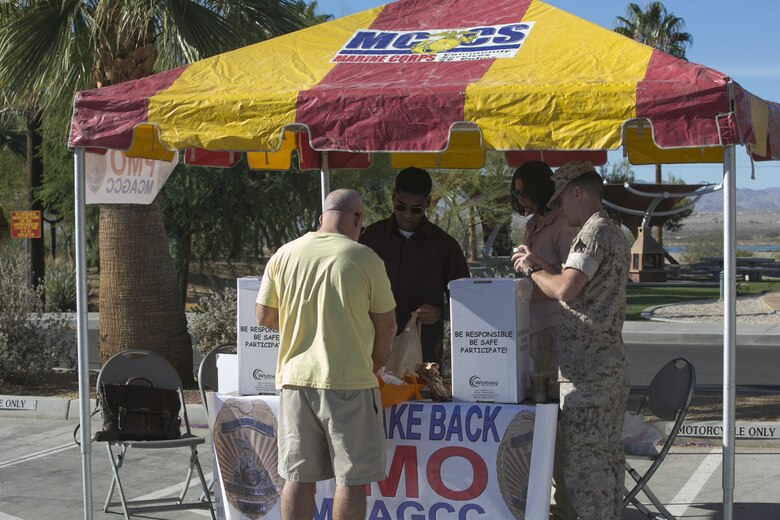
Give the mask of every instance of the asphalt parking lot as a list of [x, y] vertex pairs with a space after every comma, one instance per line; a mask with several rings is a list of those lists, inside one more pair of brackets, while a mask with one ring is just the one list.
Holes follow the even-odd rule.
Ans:
[[[0, 520], [83, 519], [84, 515], [81, 458], [81, 449], [73, 442], [73, 432], [78, 420], [34, 419], [4, 418], [0, 422]], [[122, 480], [129, 495], [140, 498], [154, 498], [166, 492], [177, 493], [186, 475], [187, 467], [187, 454], [180, 449], [171, 449], [163, 455], [156, 449], [154, 455], [143, 450], [130, 450], [128, 466]], [[92, 443], [92, 457], [93, 519], [122, 519], [121, 509], [116, 508], [110, 513], [102, 513], [102, 507], [111, 477], [111, 471], [104, 443]], [[211, 518], [206, 510], [193, 510], [146, 515], [142, 518], [179, 519]], [[199, 456], [207, 480], [211, 480], [211, 448], [209, 441], [199, 450]], [[187, 496], [191, 499], [199, 497], [200, 487], [194, 479]], [[208, 437], [204, 423], [193, 432]], [[93, 419], [93, 431], [99, 428], [99, 423]]]
[[[61, 400], [40, 398], [35, 415], [22, 411], [0, 413], [0, 520], [85, 519], [80, 448], [73, 443], [73, 431], [78, 421], [78, 405]], [[711, 520], [723, 518], [722, 453], [718, 438], [700, 439], [678, 436], [678, 442], [650, 482], [650, 487], [675, 516], [681, 519]], [[733, 518], [740, 520], [780, 520], [780, 437], [774, 435], [764, 440], [737, 440], [736, 450]], [[177, 493], [186, 475], [186, 458], [173, 450], [161, 460], [159, 451], [153, 455], [140, 450], [130, 450], [134, 470], [125, 474], [123, 480], [132, 498], [155, 498], [166, 492]], [[623, 330], [626, 342], [642, 343], [650, 341], [654, 345], [683, 345], [711, 334], [713, 341], [720, 341], [719, 333], [710, 327], [645, 322], [632, 324]], [[92, 444], [92, 519], [122, 519], [121, 511], [114, 509], [109, 514], [102, 511], [111, 471], [104, 445]], [[194, 433], [205, 436], [207, 441], [200, 451], [200, 459], [208, 481], [211, 477], [211, 447], [206, 426], [207, 419], [201, 405], [187, 405]], [[759, 328], [742, 327], [738, 339], [743, 344], [777, 345], [780, 326]], [[157, 519], [188, 519], [209, 518], [208, 512], [203, 510], [148, 514], [136, 518]], [[642, 520], [644, 516], [630, 507], [624, 512], [623, 520]], [[778, 418], [772, 411], [753, 421], [773, 421], [769, 426], [777, 427]], [[442, 510], [433, 520], [452, 520]], [[201, 490], [192, 487], [188, 498], [197, 498]], [[100, 428], [97, 415], [93, 420], [93, 432]], [[484, 520], [495, 520], [486, 514]], [[397, 520], [419, 520], [405, 517]], [[649, 502], [640, 495], [643, 504]]]
[[[42, 519], [73, 520], [84, 518], [80, 448], [74, 444], [72, 436], [77, 420], [1, 417], [0, 422], [0, 520], [38, 520]], [[650, 487], [679, 519], [722, 519], [722, 451], [718, 445], [686, 441], [671, 450], [662, 466], [650, 482]], [[776, 520], [780, 515], [780, 441], [764, 441], [759, 445], [741, 440], [737, 445], [736, 464], [736, 488], [734, 494], [734, 519]], [[140, 450], [131, 451], [133, 470], [123, 477], [126, 487], [138, 496], [153, 498], [167, 491], [177, 492], [176, 483], [182, 482], [186, 472], [186, 459], [174, 450], [161, 461], [159, 452], [152, 455]], [[102, 507], [111, 473], [103, 444], [93, 444], [92, 459], [93, 519], [121, 519], [121, 512], [102, 513]], [[145, 514], [142, 519], [188, 519], [209, 518], [205, 510]], [[195, 433], [208, 436], [203, 415], [198, 406], [190, 406], [191, 422], [196, 426]], [[208, 480], [211, 475], [210, 442], [198, 451]], [[627, 508], [622, 520], [637, 520], [645, 518], [632, 508]], [[196, 498], [200, 489], [193, 487], [188, 497]], [[440, 513], [436, 520], [450, 520]]]

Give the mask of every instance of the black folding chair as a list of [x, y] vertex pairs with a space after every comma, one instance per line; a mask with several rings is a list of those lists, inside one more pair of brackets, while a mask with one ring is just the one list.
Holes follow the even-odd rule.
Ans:
[[[205, 443], [205, 438], [192, 434], [188, 419], [181, 381], [174, 367], [166, 360], [155, 353], [143, 350], [127, 350], [116, 354], [109, 359], [102, 368], [98, 376], [97, 385], [103, 382], [122, 384], [135, 377], [142, 377], [150, 382], [157, 388], [176, 389], [181, 403], [182, 421], [185, 430], [179, 439], [142, 441], [130, 440], [114, 440], [106, 436], [96, 435], [95, 440], [105, 442], [113, 474], [104, 506], [104, 512], [108, 512], [111, 506], [121, 505], [125, 519], [129, 520], [130, 515], [155, 511], [187, 510], [196, 508], [209, 510], [212, 519], [216, 519], [208, 491], [208, 487], [198, 457], [197, 446]], [[127, 465], [127, 455], [130, 448], [151, 450], [158, 449], [181, 448], [187, 449], [188, 470], [181, 492], [176, 496], [147, 499], [128, 500], [120, 476]], [[205, 501], [185, 503], [184, 499], [195, 470], [205, 497]], [[119, 501], [112, 501], [115, 490], [119, 493]], [[161, 464], [168, 464], [168, 458], [161, 459]], [[114, 454], [114, 448], [118, 448], [118, 452]]]
[[[636, 483], [630, 491], [626, 488], [623, 504], [623, 510], [628, 504], [632, 504], [649, 519], [663, 518], [667, 520], [676, 520], [675, 516], [670, 513], [648, 486], [648, 482], [662, 463], [673, 444], [686, 416], [695, 388], [695, 368], [686, 358], [676, 358], [662, 367], [655, 376], [650, 384], [636, 414], [641, 416], [650, 413], [662, 420], [675, 421], [661, 449], [657, 454], [647, 456], [627, 455], [626, 470]], [[642, 459], [651, 461], [650, 465], [642, 474], [629, 464], [628, 459]], [[636, 498], [639, 492], [643, 492], [658, 512], [651, 511]]]
[[208, 412], [206, 396], [207, 391], [218, 392], [217, 355], [221, 353], [235, 353], [237, 349], [236, 344], [224, 344], [214, 348], [205, 355], [200, 363], [198, 371], [198, 383], [201, 395], [202, 403]]

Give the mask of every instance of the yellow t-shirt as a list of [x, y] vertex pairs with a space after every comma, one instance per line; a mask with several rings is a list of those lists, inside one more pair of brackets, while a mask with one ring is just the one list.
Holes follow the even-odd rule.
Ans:
[[263, 275], [257, 303], [279, 309], [280, 344], [275, 386], [291, 385], [340, 390], [373, 388], [377, 386], [371, 358], [374, 339], [374, 327], [368, 313], [385, 313], [395, 309], [395, 302], [382, 260], [370, 249], [341, 234], [312, 232], [281, 247], [270, 259]]

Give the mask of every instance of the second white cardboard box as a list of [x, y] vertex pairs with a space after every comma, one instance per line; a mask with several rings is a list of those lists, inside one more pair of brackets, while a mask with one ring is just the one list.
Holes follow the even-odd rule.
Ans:
[[527, 279], [503, 278], [472, 278], [450, 281], [451, 356], [453, 401], [518, 403], [525, 399], [529, 385], [529, 306], [533, 285]]
[[237, 279], [237, 335], [238, 391], [242, 395], [273, 394], [277, 393], [275, 386], [275, 374], [279, 348], [279, 335], [278, 331], [257, 324], [256, 317], [256, 301], [260, 287], [260, 277], [243, 277]]

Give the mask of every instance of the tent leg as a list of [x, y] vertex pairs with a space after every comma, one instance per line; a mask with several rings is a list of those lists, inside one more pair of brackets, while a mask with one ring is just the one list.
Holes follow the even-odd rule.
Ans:
[[723, 496], [723, 520], [733, 520], [733, 500], [735, 476], [735, 373], [736, 347], [736, 167], [736, 151], [734, 145], [724, 148], [724, 180], [723, 184], [724, 220], [724, 277], [723, 284], [724, 300], [723, 359], [723, 474], [722, 478]]
[[77, 147], [74, 151], [74, 183], [75, 217], [76, 266], [77, 296], [77, 349], [79, 384], [80, 437], [82, 466], [84, 519], [89, 520], [93, 519], [92, 494], [91, 456], [90, 388], [89, 383], [88, 317], [87, 302], [86, 239], [85, 160], [85, 150]]
[[325, 200], [330, 191], [330, 174], [328, 160], [328, 152], [321, 152], [321, 194], [322, 204], [321, 208], [324, 213]]

